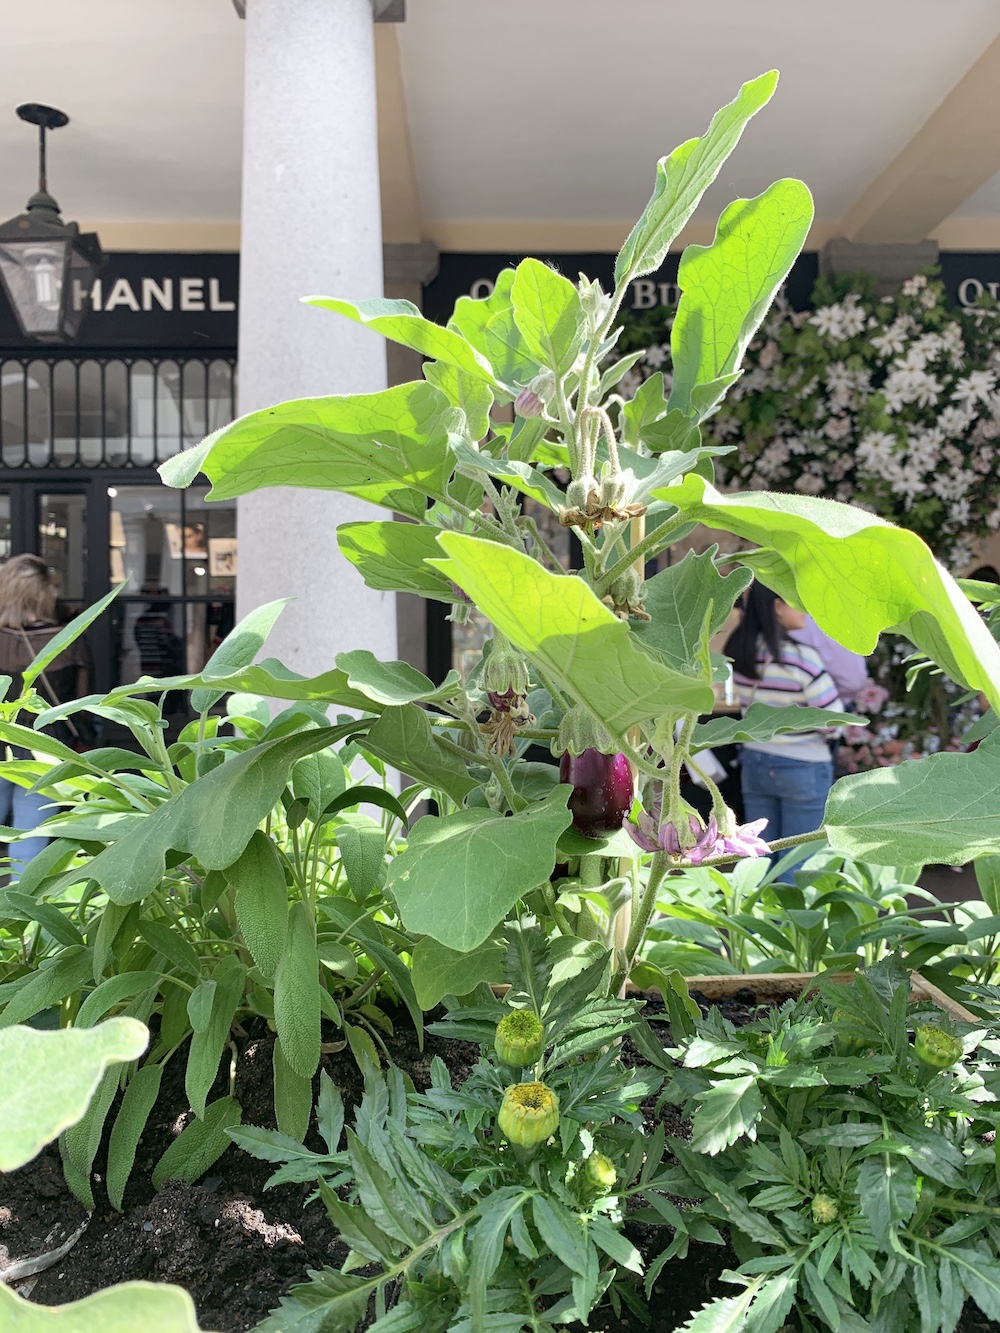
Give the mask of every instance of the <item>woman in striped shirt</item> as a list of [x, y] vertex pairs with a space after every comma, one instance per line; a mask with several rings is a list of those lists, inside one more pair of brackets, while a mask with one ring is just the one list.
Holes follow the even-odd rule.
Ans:
[[[776, 707], [805, 706], [841, 709], [838, 692], [814, 648], [794, 642], [787, 633], [802, 628], [806, 617], [757, 581], [747, 593], [741, 622], [728, 639], [724, 650], [733, 661], [735, 687], [744, 711], [754, 702]], [[833, 781], [833, 762], [824, 732], [813, 731], [780, 734], [766, 742], [750, 742], [743, 745], [741, 779], [746, 821], [768, 819], [764, 836], [770, 841], [815, 830], [821, 826], [828, 793]]]

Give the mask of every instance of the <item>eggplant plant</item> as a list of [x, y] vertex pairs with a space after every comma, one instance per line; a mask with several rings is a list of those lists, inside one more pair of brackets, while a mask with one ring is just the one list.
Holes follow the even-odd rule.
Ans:
[[[436, 598], [459, 620], [474, 606], [493, 626], [491, 649], [469, 677], [404, 686], [420, 674], [352, 651], [308, 683], [268, 667], [266, 695], [375, 708], [364, 743], [403, 773], [444, 793], [435, 811], [416, 821], [385, 882], [406, 929], [420, 937], [412, 955], [416, 989], [424, 1005], [497, 977], [498, 927], [522, 900], [559, 931], [599, 939], [615, 949], [614, 989], [633, 972], [664, 877], [676, 866], [729, 863], [798, 841], [769, 842], [759, 825], [741, 829], [708, 777], [714, 811], [706, 822], [681, 798], [681, 770], [699, 772], [698, 752], [713, 745], [844, 722], [840, 713], [752, 705], [744, 719], [702, 721], [730, 667], [708, 644], [754, 575], [849, 649], [868, 654], [883, 631], [896, 631], [956, 682], [1000, 705], [1000, 650], [965, 594], [918, 537], [854, 507], [800, 494], [722, 493], [713, 486], [713, 457], [727, 448], [703, 444], [700, 427], [739, 378], [741, 358], [808, 234], [813, 210], [807, 186], [789, 178], [724, 209], [712, 244], [687, 246], [678, 267], [680, 299], [671, 333], [672, 380], [653, 374], [629, 400], [617, 390], [638, 353], [616, 357], [617, 318], [630, 282], [657, 269], [750, 121], [772, 96], [778, 77], [773, 71], [747, 83], [706, 130], [659, 161], [651, 200], [618, 254], [611, 292], [582, 275], [577, 282], [532, 258], [502, 273], [487, 299], [460, 298], [446, 327], [435, 326], [407, 301], [308, 297], [312, 306], [359, 323], [424, 355], [423, 379], [374, 393], [292, 400], [243, 417], [161, 466], [167, 484], [184, 487], [204, 472], [220, 501], [270, 485], [328, 488], [364, 498], [385, 511], [383, 517], [339, 526], [339, 549], [370, 587]], [[1000, 742], [989, 736], [972, 755], [940, 754], [919, 764], [843, 778], [831, 793], [822, 826], [802, 838], [827, 839], [837, 852], [878, 864], [964, 861], [1000, 850]], [[644, 566], [700, 523], [744, 539], [752, 548], [722, 559], [715, 550], [686, 557], [644, 581]], [[539, 506], [576, 537], [583, 568], [569, 571], [556, 558], [537, 519]], [[563, 773], [524, 761], [531, 743], [547, 744], [564, 759]], [[624, 764], [636, 783], [632, 813], [615, 827], [624, 811]], [[492, 421], [493, 405], [514, 404], [511, 424]], [[578, 781], [588, 751], [607, 757]]]

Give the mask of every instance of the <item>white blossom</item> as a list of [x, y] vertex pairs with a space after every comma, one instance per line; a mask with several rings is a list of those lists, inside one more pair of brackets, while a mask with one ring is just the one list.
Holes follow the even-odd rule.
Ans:
[[808, 322], [814, 325], [821, 336], [829, 337], [834, 341], [842, 341], [844, 336], [843, 331], [843, 309], [841, 305], [835, 304], [821, 307], [813, 315], [808, 318]]
[[644, 363], [649, 365], [658, 370], [669, 358], [669, 347], [661, 344], [649, 347], [646, 351], [643, 358]]
[[819, 495], [825, 488], [826, 484], [823, 477], [808, 473], [804, 473], [798, 477], [794, 483], [795, 489], [804, 495]]
[[950, 438], [957, 438], [962, 435], [974, 419], [974, 415], [964, 408], [948, 405], [942, 411], [937, 419], [937, 426], [944, 436]]
[[850, 434], [852, 429], [852, 423], [849, 417], [838, 416], [829, 418], [823, 429], [823, 435], [832, 440], [842, 440]]
[[958, 380], [951, 395], [954, 401], [972, 404], [978, 401], [987, 402], [996, 388], [996, 375], [990, 370], [974, 370], [964, 377]]
[[902, 295], [912, 298], [917, 296], [927, 285], [927, 276], [922, 274], [917, 274], [906, 280], [902, 286]]
[[891, 485], [893, 492], [905, 498], [907, 510], [911, 507], [913, 500], [924, 493], [926, 489], [925, 481], [920, 470], [911, 466], [904, 467], [892, 478]]
[[871, 340], [871, 344], [882, 356], [896, 355], [902, 352], [906, 346], [907, 332], [903, 320], [897, 319], [880, 334], [875, 336]]

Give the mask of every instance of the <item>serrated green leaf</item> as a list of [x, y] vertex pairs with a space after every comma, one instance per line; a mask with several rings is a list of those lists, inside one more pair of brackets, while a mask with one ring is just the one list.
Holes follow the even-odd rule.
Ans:
[[910, 1165], [901, 1157], [885, 1153], [865, 1159], [858, 1170], [857, 1192], [860, 1205], [879, 1244], [886, 1249], [890, 1247], [890, 1235], [900, 1224], [905, 1223], [914, 1213], [918, 1200], [917, 1179]]
[[746, 1133], [751, 1139], [756, 1137], [756, 1122], [764, 1108], [754, 1075], [746, 1075], [715, 1084], [700, 1098], [700, 1103], [693, 1117], [691, 1146], [696, 1151], [714, 1156]]

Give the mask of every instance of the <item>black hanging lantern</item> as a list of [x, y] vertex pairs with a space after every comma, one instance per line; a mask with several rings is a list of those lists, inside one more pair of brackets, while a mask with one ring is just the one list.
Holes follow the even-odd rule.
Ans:
[[18, 117], [39, 127], [39, 189], [28, 201], [26, 212], [0, 225], [0, 279], [24, 336], [42, 342], [66, 342], [75, 339], [89, 300], [92, 285], [104, 261], [96, 233], [80, 234], [77, 222], [63, 223], [57, 203], [47, 191], [46, 172], [46, 131], [67, 125], [69, 117], [57, 109], [33, 103], [17, 107]]

